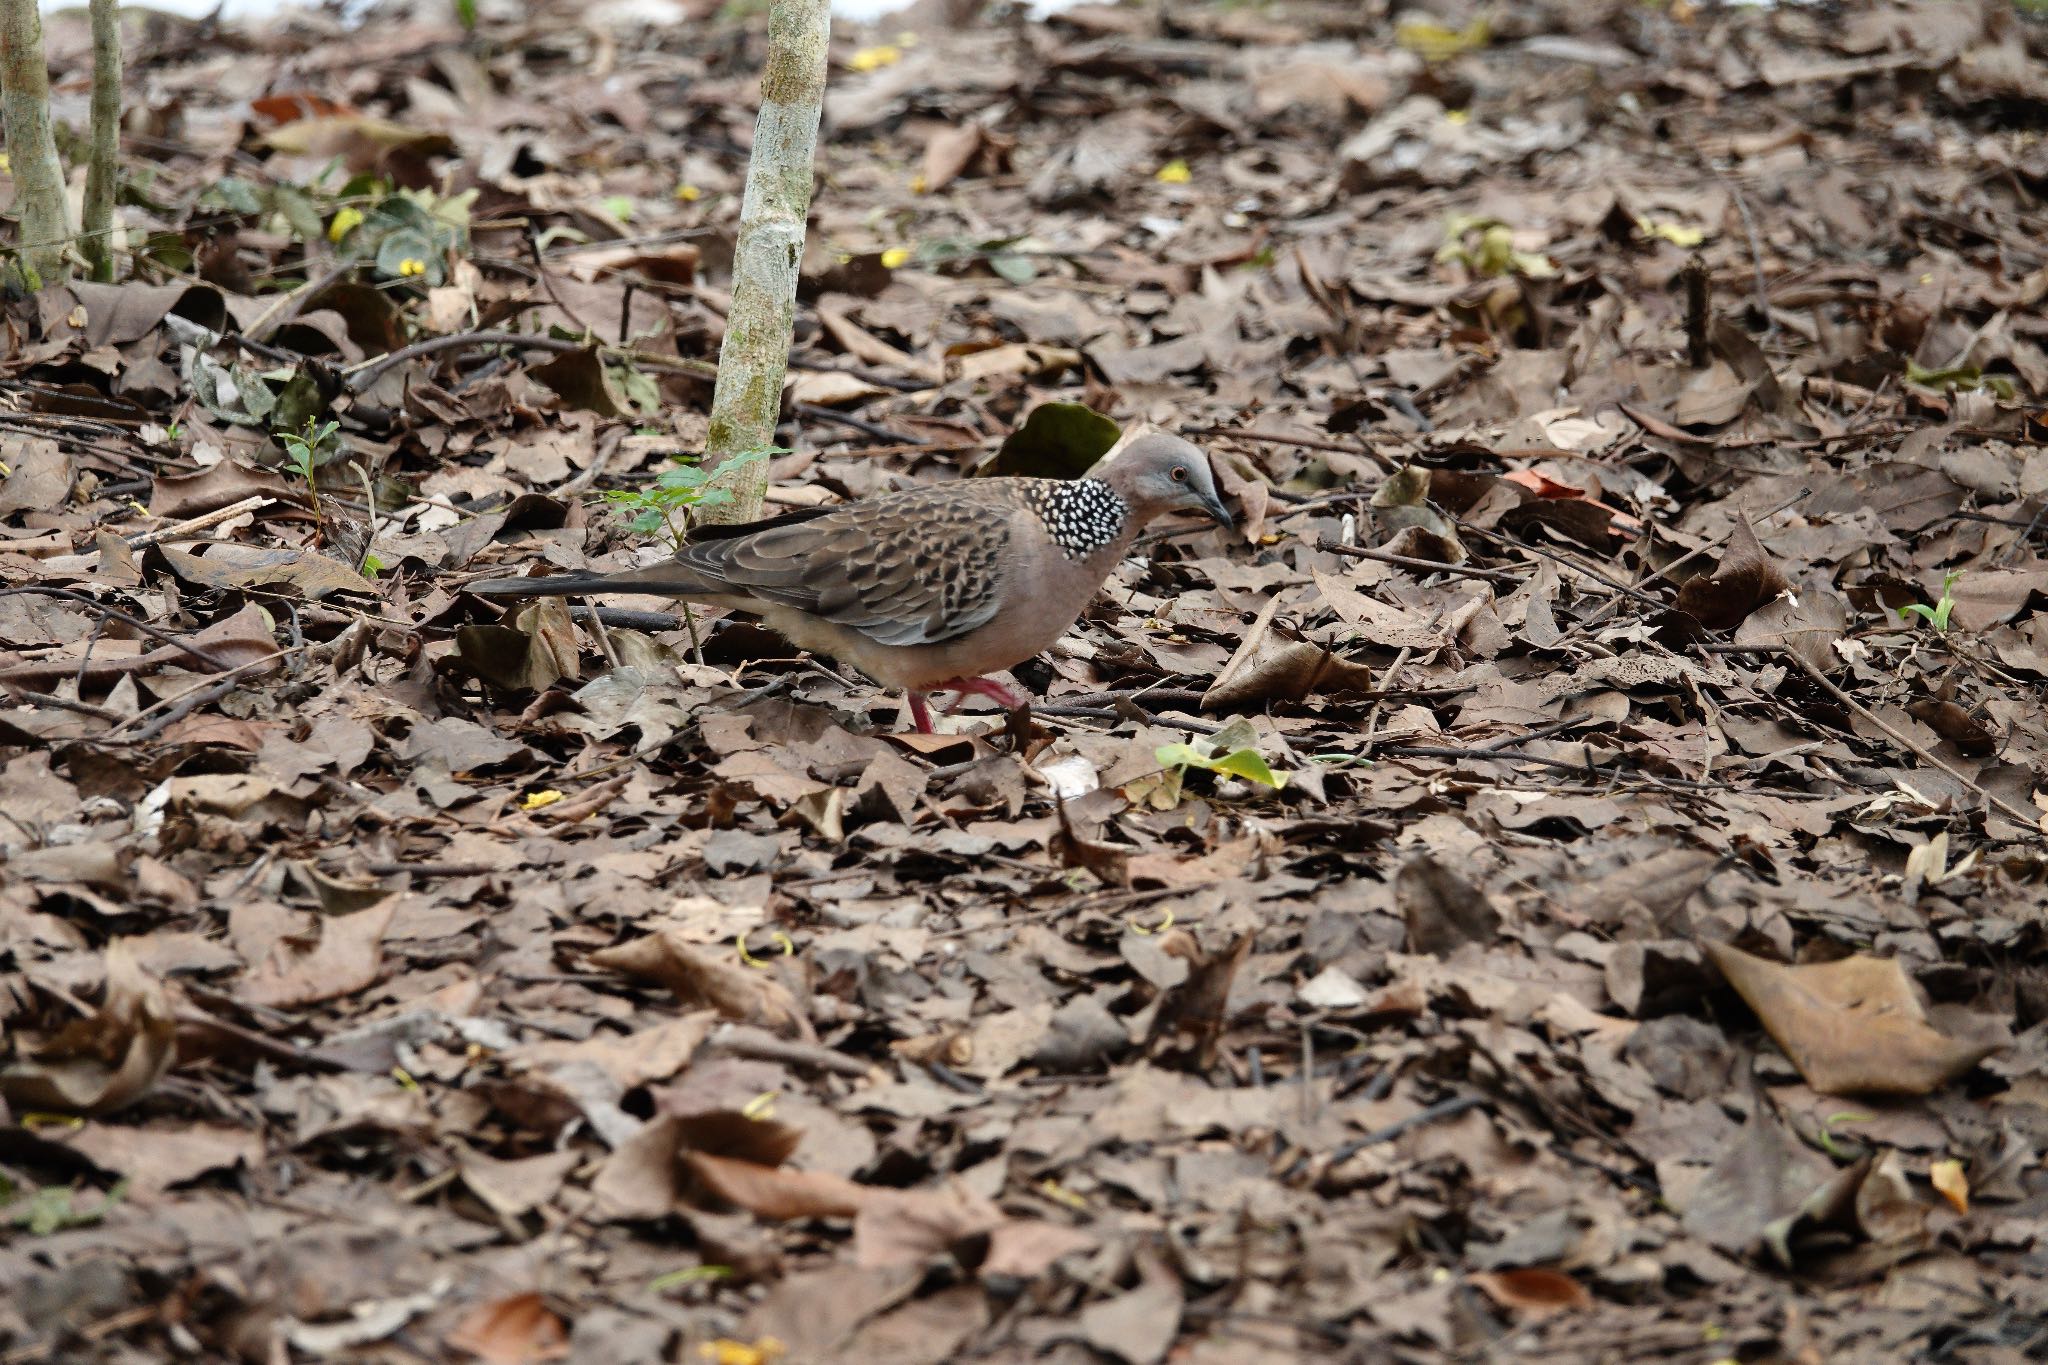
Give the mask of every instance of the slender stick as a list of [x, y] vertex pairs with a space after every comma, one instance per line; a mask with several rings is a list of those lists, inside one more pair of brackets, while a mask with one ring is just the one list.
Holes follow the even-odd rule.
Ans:
[[94, 281], [112, 283], [114, 276], [112, 236], [121, 112], [122, 61], [120, 46], [120, 24], [117, 0], [90, 0], [90, 17], [93, 69], [90, 115], [91, 147], [83, 206], [81, 247]]
[[272, 504], [276, 499], [261, 495], [253, 495], [230, 505], [199, 516], [148, 532], [126, 538], [126, 544], [133, 549], [140, 549], [167, 541], [182, 538], [233, 519], [247, 512], [252, 512]]
[[1795, 651], [1785, 648], [1781, 655], [1836, 700], [1875, 726], [1921, 761], [1953, 778], [1969, 790], [1984, 798], [1991, 806], [2029, 830], [2041, 830], [2041, 817], [2022, 811], [1961, 772], [1894, 727], [1875, 712], [1846, 693]]

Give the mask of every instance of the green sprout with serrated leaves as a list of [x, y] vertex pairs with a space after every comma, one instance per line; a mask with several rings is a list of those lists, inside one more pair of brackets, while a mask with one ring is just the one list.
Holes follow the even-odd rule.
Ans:
[[710, 475], [692, 455], [676, 453], [671, 467], [660, 472], [646, 488], [605, 490], [599, 496], [607, 503], [634, 514], [629, 529], [640, 535], [665, 534], [672, 545], [680, 545], [687, 535], [689, 518], [694, 508], [715, 504], [727, 495], [721, 490], [708, 487]]
[[1951, 615], [1956, 603], [1952, 590], [1961, 574], [1951, 571], [1944, 575], [1942, 595], [1934, 606], [1918, 603], [1909, 604], [1902, 609], [1902, 615], [1910, 614], [1920, 616], [1938, 633], [1947, 633]]
[[326, 458], [324, 453], [335, 444], [340, 428], [338, 420], [319, 423], [309, 417], [300, 433], [282, 433], [279, 438], [284, 447], [289, 467], [306, 483], [316, 520], [324, 523], [317, 481], [317, 470]]

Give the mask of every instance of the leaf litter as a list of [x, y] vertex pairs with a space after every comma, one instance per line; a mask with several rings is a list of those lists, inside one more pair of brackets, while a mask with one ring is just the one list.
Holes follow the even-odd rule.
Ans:
[[[1007, 718], [976, 702], [917, 737], [894, 701], [748, 624], [650, 598], [495, 607], [461, 593], [471, 577], [642, 562], [695, 488], [765, 31], [751, 10], [687, 0], [685, 24], [542, 12], [465, 39], [442, 15], [288, 20], [254, 34], [154, 18], [146, 81], [131, 80], [124, 278], [0, 302], [0, 1106], [0, 1349], [9, 1359], [980, 1360], [2038, 1358], [2043, 1335], [2044, 895], [2048, 265], [2039, 252], [2043, 31], [2021, 5], [1529, 7], [1416, 16], [1313, 2], [1083, 6], [1005, 26], [921, 9], [839, 39], [772, 511], [988, 471], [1066, 474], [1147, 423], [1203, 442], [1242, 528], [1151, 538], [1056, 649], [1017, 670], [1035, 705]], [[83, 21], [50, 16], [52, 68], [83, 71]]]

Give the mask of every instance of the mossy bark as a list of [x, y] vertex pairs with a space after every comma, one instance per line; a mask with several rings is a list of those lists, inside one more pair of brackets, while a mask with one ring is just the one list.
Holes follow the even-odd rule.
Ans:
[[16, 258], [23, 284], [32, 289], [64, 278], [68, 232], [63, 179], [51, 125], [49, 87], [37, 0], [0, 0], [0, 118], [16, 192], [14, 210], [19, 226], [20, 255]]
[[750, 160], [734, 257], [733, 298], [721, 351], [705, 454], [713, 488], [724, 489], [729, 498], [703, 509], [704, 518], [727, 523], [758, 518], [768, 477], [765, 458], [734, 461], [733, 457], [772, 448], [793, 326], [797, 287], [813, 181], [813, 166], [825, 84], [830, 23], [829, 0], [776, 0], [771, 12], [760, 111]]
[[91, 149], [82, 216], [81, 247], [94, 281], [111, 282], [114, 276], [112, 235], [121, 113], [122, 67], [118, 0], [91, 0], [90, 11], [94, 64], [91, 106]]

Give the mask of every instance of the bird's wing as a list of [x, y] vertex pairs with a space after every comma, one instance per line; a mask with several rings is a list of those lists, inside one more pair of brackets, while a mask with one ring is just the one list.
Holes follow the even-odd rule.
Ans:
[[676, 557], [682, 566], [718, 583], [730, 593], [792, 608], [852, 629], [882, 644], [900, 647], [936, 643], [962, 636], [990, 622], [1000, 607], [1011, 556], [1014, 507], [973, 484], [951, 484], [887, 494], [818, 515], [777, 521], [740, 535], [719, 535], [687, 543]]

